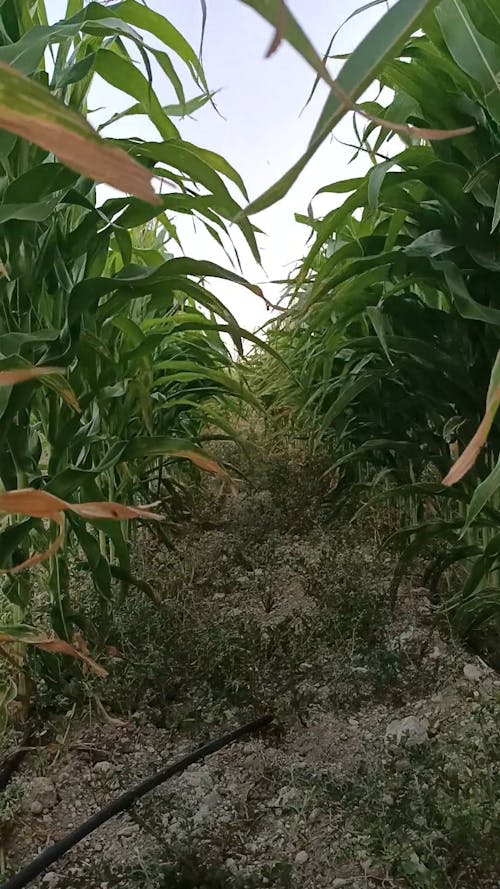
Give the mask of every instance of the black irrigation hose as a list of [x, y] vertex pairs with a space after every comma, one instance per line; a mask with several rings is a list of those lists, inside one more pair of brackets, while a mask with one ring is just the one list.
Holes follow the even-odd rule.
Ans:
[[217, 739], [210, 741], [179, 760], [141, 782], [117, 798], [60, 840], [47, 848], [24, 868], [4, 883], [0, 889], [21, 889], [35, 879], [48, 867], [61, 857], [84, 838], [114, 816], [131, 808], [137, 800], [172, 777], [181, 773], [188, 767], [227, 746], [234, 741], [269, 725], [274, 720], [271, 713], [242, 726]]

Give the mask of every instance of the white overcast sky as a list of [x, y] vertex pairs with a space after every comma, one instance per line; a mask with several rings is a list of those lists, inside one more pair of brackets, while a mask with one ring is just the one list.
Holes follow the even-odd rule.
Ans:
[[[321, 88], [306, 110], [300, 115], [315, 75], [295, 51], [284, 43], [270, 60], [264, 57], [272, 34], [270, 26], [253, 11], [238, 0], [207, 0], [208, 16], [204, 47], [204, 64], [210, 88], [219, 90], [216, 100], [222, 118], [208, 104], [193, 117], [176, 121], [183, 138], [223, 154], [243, 177], [251, 198], [255, 198], [296, 161], [306, 145], [325, 98], [325, 90]], [[252, 218], [265, 233], [259, 239], [264, 270], [255, 263], [240, 238], [236, 238], [245, 276], [261, 286], [272, 301], [280, 289], [268, 282], [285, 277], [295, 262], [302, 256], [309, 229], [295, 222], [294, 212], [304, 213], [316, 190], [324, 184], [363, 173], [369, 164], [362, 158], [348, 166], [353, 152], [335, 140], [327, 140], [287, 196], [277, 205]], [[349, 14], [361, 5], [361, 0], [289, 0], [289, 6], [319, 51], [324, 52], [333, 32]], [[226, 282], [214, 282], [213, 289], [234, 313], [244, 327], [255, 329], [269, 318], [263, 303], [245, 290]], [[148, 5], [165, 15], [197, 49], [199, 44], [201, 23], [200, 0], [148, 0]], [[184, 217], [178, 222], [185, 254], [228, 265], [224, 254], [201, 227], [195, 231], [191, 222]], [[365, 12], [348, 23], [338, 36], [334, 49], [337, 54], [349, 52], [372, 26], [385, 9], [385, 3]], [[100, 80], [93, 91], [92, 104], [113, 111], [133, 105], [133, 99], [121, 96]], [[120, 123], [118, 133], [158, 139], [156, 129], [148, 127], [144, 117], [134, 117]], [[176, 101], [172, 88], [166, 79], [158, 79], [156, 90], [163, 105]], [[49, 17], [53, 22], [64, 14], [65, 0], [46, 0]], [[336, 135], [345, 141], [352, 141], [352, 125], [346, 120], [337, 127]], [[330, 196], [314, 203], [319, 213], [332, 207], [334, 198]], [[195, 95], [197, 89], [186, 81], [187, 97]]]

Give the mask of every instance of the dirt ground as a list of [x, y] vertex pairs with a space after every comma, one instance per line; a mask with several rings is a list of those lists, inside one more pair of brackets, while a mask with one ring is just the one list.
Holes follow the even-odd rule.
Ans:
[[[257, 889], [268, 886], [308, 889], [417, 887], [497, 889], [500, 885], [500, 676], [454, 643], [416, 575], [406, 579], [393, 612], [388, 591], [395, 558], [379, 548], [382, 522], [370, 517], [352, 522], [336, 512], [335, 491], [326, 497], [321, 465], [301, 463], [298, 454], [271, 456], [237, 494], [218, 498], [210, 488], [167, 547], [144, 531], [136, 543], [134, 572], [152, 584], [161, 604], [134, 590], [110, 615], [106, 640], [110, 678], [101, 686], [89, 680], [78, 698], [71, 686], [55, 691], [40, 679], [38, 692], [51, 718], [4, 795], [0, 810], [4, 874], [9, 875], [127, 788], [199, 744], [267, 711], [275, 713], [273, 727], [229, 747], [175, 778], [82, 842], [32, 885], [72, 889], [163, 887], [170, 889]], [[95, 598], [81, 594], [89, 622], [97, 621]], [[8, 744], [15, 746], [20, 736], [10, 733]]]

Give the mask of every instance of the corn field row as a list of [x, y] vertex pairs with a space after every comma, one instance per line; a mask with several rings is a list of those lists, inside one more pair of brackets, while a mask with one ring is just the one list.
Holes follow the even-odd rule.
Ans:
[[[287, 406], [297, 428], [315, 443], [327, 443], [347, 496], [357, 489], [373, 504], [397, 503], [408, 519], [386, 542], [400, 548], [400, 564], [394, 583], [420, 554], [432, 555], [426, 578], [436, 596], [444, 575], [452, 574], [454, 583], [442, 588], [441, 606], [465, 637], [480, 628], [499, 627], [500, 605], [500, 493], [499, 434], [495, 416], [500, 392], [498, 362], [500, 309], [498, 300], [500, 196], [500, 93], [492, 75], [500, 65], [500, 14], [494, 3], [444, 0], [420, 18], [420, 28], [378, 67], [379, 100], [361, 105], [369, 121], [357, 114], [355, 158], [364, 152], [371, 164], [365, 176], [326, 184], [317, 194], [332, 195], [333, 208], [319, 219], [312, 215], [299, 217], [310, 229], [310, 247], [288, 287], [289, 309], [271, 328], [267, 339], [291, 370], [276, 361], [270, 374], [268, 356], [259, 356], [255, 368], [255, 384], [269, 407]], [[469, 131], [454, 139], [415, 139], [415, 126]], [[401, 125], [395, 132], [382, 124], [387, 119]]]
[[[175, 121], [213, 100], [198, 54], [164, 15], [135, 0], [104, 3], [68, 0], [65, 18], [49, 25], [44, 0], [0, 2], [0, 438], [2, 614], [0, 649], [5, 665], [1, 710], [17, 693], [28, 694], [27, 650], [71, 655], [102, 675], [82, 638], [69, 567], [76, 558], [109, 608], [119, 604], [112, 580], [120, 578], [122, 598], [134, 581], [130, 559], [131, 521], [163, 519], [191, 473], [206, 469], [230, 483], [229, 473], [204, 447], [211, 434], [238, 439], [235, 425], [241, 410], [286, 411], [300, 431], [329, 451], [345, 492], [368, 491], [371, 503], [396, 499], [409, 521], [389, 541], [401, 547], [401, 570], [421, 552], [432, 553], [427, 580], [436, 591], [443, 575], [455, 572], [439, 604], [465, 636], [480, 627], [499, 625], [500, 495], [499, 431], [495, 416], [500, 400], [498, 273], [500, 269], [500, 10], [487, 0], [397, 0], [331, 79], [327, 65], [281, 0], [242, 0], [272, 25], [270, 55], [287, 40], [329, 89], [326, 102], [303, 157], [262, 195], [251, 202], [239, 174], [222, 156], [183, 140]], [[260, 338], [241, 328], [207, 281], [228, 280], [262, 299], [262, 291], [239, 274], [230, 226], [236, 227], [254, 258], [259, 261], [258, 232], [249, 217], [282, 198], [344, 115], [352, 114], [358, 154], [366, 153], [372, 167], [364, 177], [325, 184], [320, 193], [332, 196], [332, 209], [322, 217], [299, 216], [310, 231], [309, 250], [286, 286], [283, 311]], [[181, 246], [176, 225], [179, 214], [188, 215], [235, 259], [231, 268], [172, 254]], [[96, 133], [85, 120], [96, 76], [131, 100], [128, 109], [109, 116]], [[33, 567], [39, 563], [35, 584], [44, 586], [45, 628], [33, 626]], [[158, 73], [169, 81], [176, 103], [163, 108], [156, 91]], [[140, 114], [156, 129], [157, 141], [145, 141], [133, 135]], [[119, 119], [129, 126], [130, 138], [106, 138], [108, 127]], [[99, 182], [120, 188], [127, 195], [102, 199]], [[365, 88], [375, 82], [381, 87], [377, 101], [363, 102]], [[255, 345], [250, 361], [243, 360], [244, 340]]]

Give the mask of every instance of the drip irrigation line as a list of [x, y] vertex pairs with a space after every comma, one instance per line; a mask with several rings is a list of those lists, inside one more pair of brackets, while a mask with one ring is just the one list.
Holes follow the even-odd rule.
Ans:
[[197, 748], [190, 753], [141, 782], [117, 798], [57, 842], [47, 848], [20, 871], [5, 882], [0, 889], [22, 889], [83, 839], [113, 817], [131, 808], [137, 800], [171, 778], [180, 774], [191, 765], [202, 760], [241, 738], [269, 725], [273, 719], [273, 714], [267, 714]]

